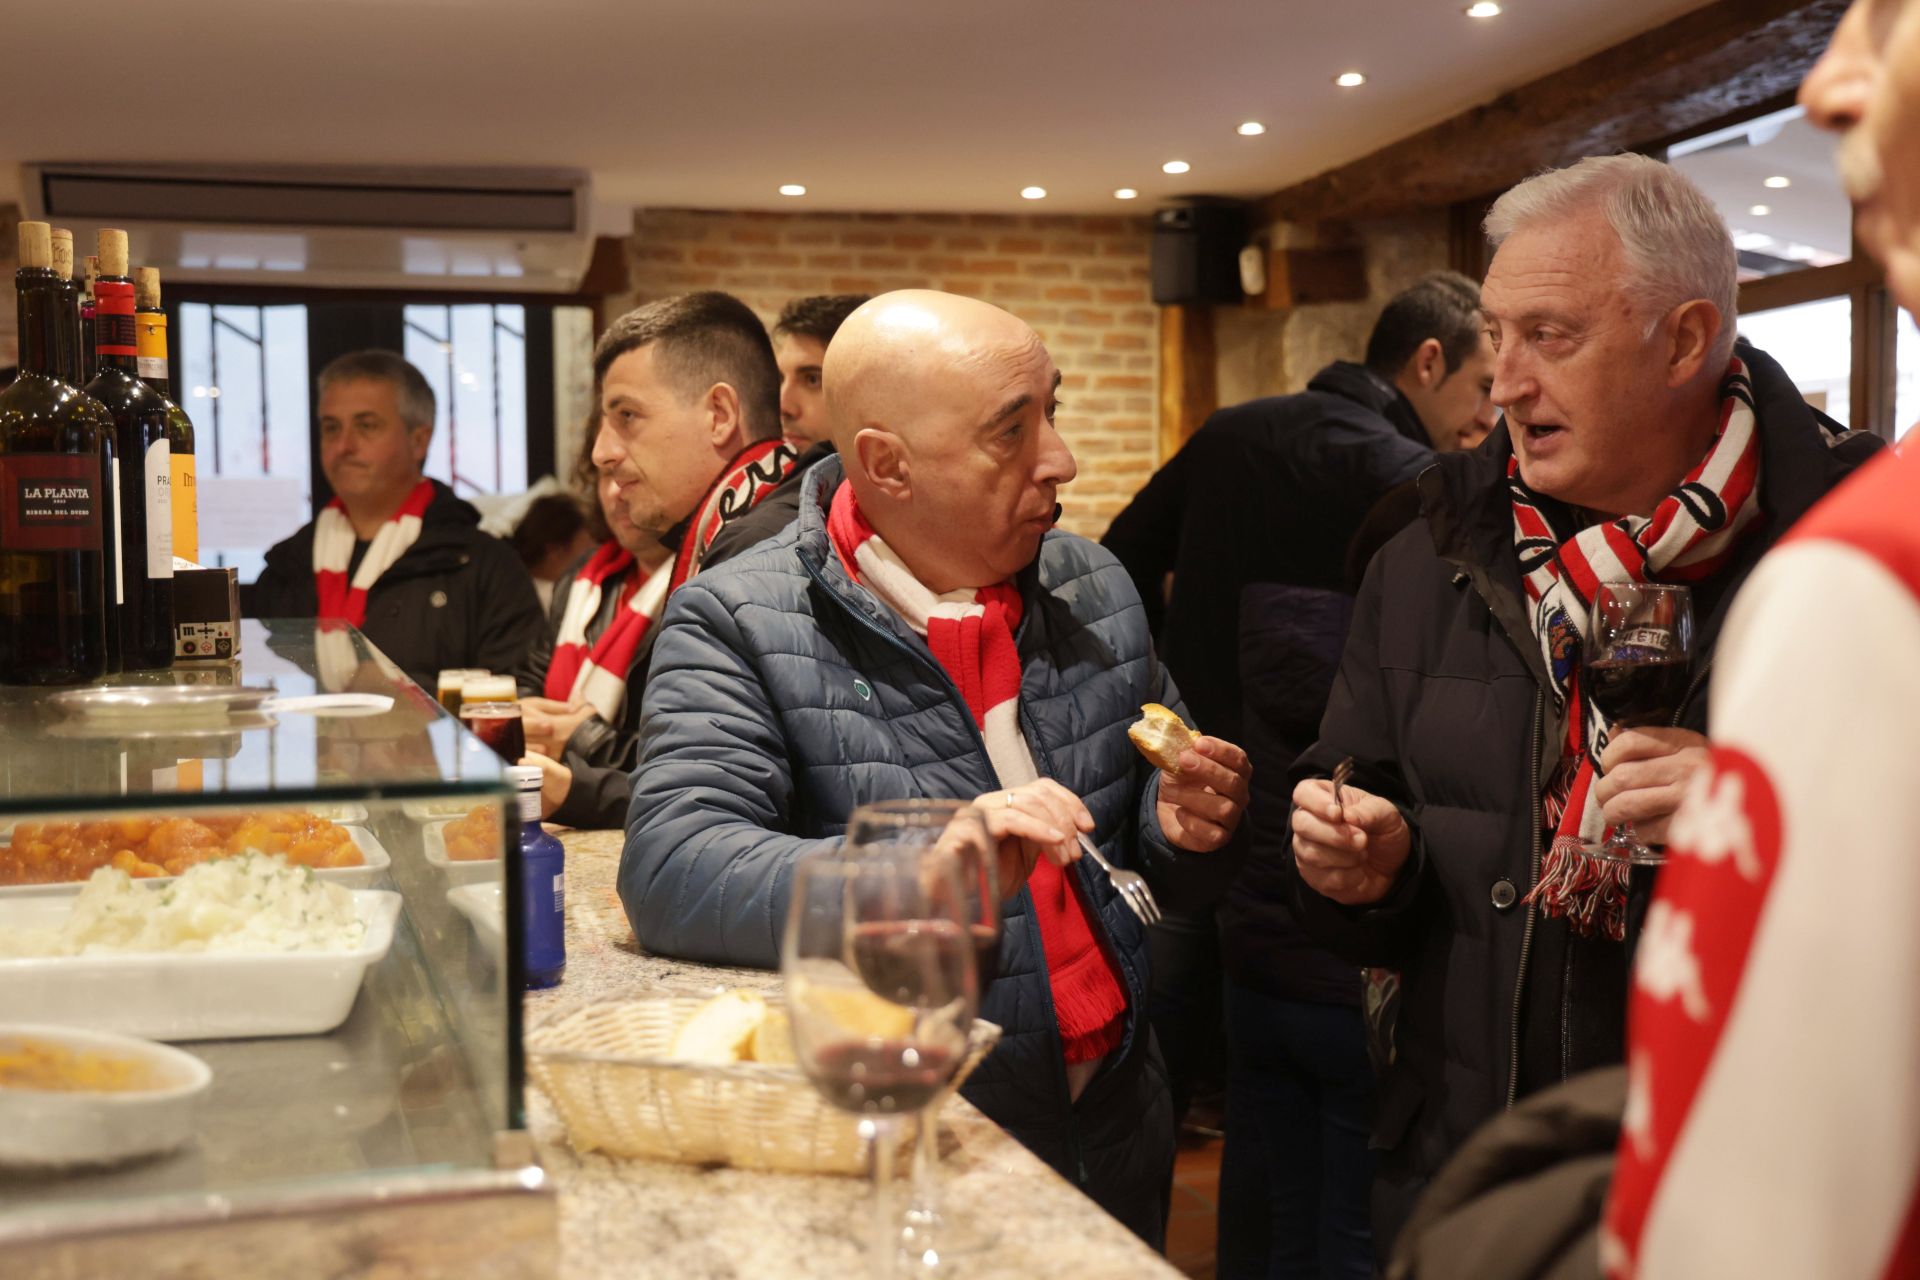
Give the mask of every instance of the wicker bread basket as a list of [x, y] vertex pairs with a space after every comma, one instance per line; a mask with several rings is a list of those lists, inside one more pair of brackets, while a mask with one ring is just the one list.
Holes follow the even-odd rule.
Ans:
[[[530, 1076], [555, 1106], [575, 1150], [692, 1163], [795, 1172], [861, 1174], [867, 1166], [859, 1117], [826, 1104], [798, 1068], [751, 1063], [712, 1065], [670, 1060], [666, 1055], [676, 1033], [705, 1002], [706, 996], [676, 994], [591, 1004], [540, 1024], [526, 1035]], [[976, 1019], [968, 1039], [968, 1050], [952, 1084], [933, 1105], [941, 1106], [999, 1041], [999, 1026]]]

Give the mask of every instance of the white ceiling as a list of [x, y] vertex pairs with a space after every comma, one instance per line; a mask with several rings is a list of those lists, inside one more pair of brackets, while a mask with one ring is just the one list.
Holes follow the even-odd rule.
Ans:
[[[1460, 0], [484, 0], [98, 0], [86, 6], [10, 4], [0, 111], [0, 183], [14, 182], [20, 161], [91, 161], [566, 166], [590, 170], [610, 212], [633, 205], [894, 210], [1113, 211], [1115, 186], [1138, 187], [1142, 206], [1181, 193], [1261, 194], [1339, 164], [1696, 7], [1702, 0], [1517, 0], [1490, 22], [1465, 18]], [[1361, 90], [1337, 90], [1331, 76], [1356, 67], [1372, 78]], [[1186, 177], [1163, 176], [1159, 164], [1178, 156], [1194, 166]], [[774, 192], [780, 182], [806, 183], [809, 196], [785, 200]], [[1265, 137], [1235, 136], [1244, 119], [1266, 122]], [[1030, 183], [1052, 192], [1038, 204], [1017, 196]]]

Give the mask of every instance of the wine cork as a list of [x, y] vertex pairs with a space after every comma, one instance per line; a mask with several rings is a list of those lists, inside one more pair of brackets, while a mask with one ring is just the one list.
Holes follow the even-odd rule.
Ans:
[[19, 266], [25, 268], [50, 269], [52, 264], [51, 228], [48, 223], [37, 221], [21, 221], [18, 225]]
[[98, 251], [100, 276], [123, 279], [128, 275], [129, 259], [128, 235], [126, 231], [115, 229], [102, 229], [98, 234]]
[[52, 268], [63, 279], [71, 279], [73, 272], [73, 236], [70, 230], [62, 228], [54, 228], [51, 232]]
[[136, 308], [150, 310], [161, 310], [160, 272], [156, 267], [142, 267], [135, 270], [135, 288]]

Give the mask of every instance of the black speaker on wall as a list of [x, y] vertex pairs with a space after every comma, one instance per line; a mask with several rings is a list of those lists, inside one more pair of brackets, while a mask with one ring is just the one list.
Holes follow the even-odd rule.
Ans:
[[1156, 306], [1239, 302], [1243, 296], [1237, 257], [1245, 243], [1247, 220], [1245, 204], [1227, 199], [1200, 198], [1154, 211], [1151, 250], [1151, 293]]

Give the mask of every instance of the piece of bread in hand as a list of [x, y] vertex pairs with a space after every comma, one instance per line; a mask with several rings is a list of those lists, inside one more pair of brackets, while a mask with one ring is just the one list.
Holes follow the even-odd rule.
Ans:
[[744, 990], [729, 990], [705, 1002], [675, 1034], [668, 1055], [672, 1059], [696, 1063], [719, 1064], [737, 1063], [746, 1059], [755, 1033], [765, 1020], [768, 1010], [767, 1002], [760, 994]]
[[1175, 712], [1160, 704], [1149, 703], [1142, 706], [1142, 718], [1128, 727], [1128, 736], [1139, 751], [1160, 770], [1178, 774], [1180, 755], [1190, 747], [1196, 736]]

